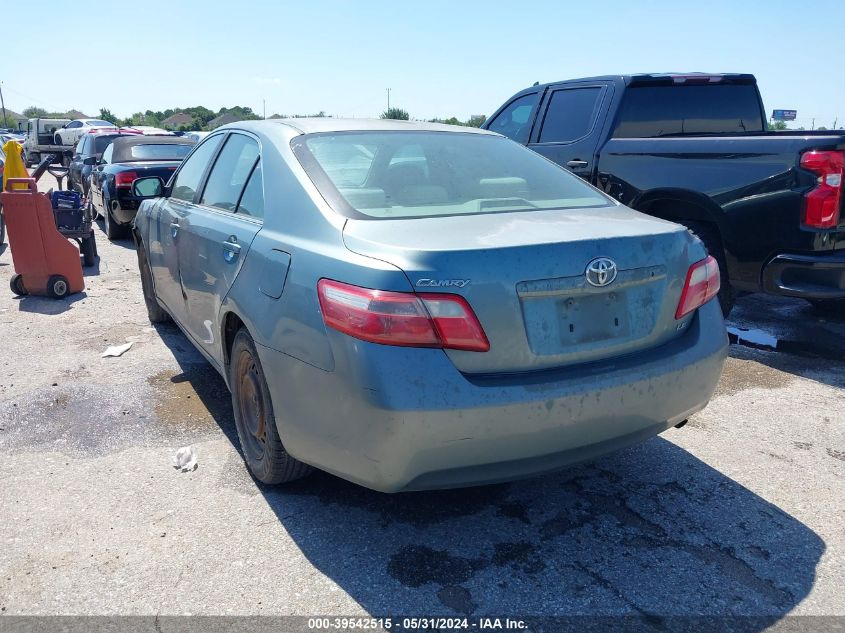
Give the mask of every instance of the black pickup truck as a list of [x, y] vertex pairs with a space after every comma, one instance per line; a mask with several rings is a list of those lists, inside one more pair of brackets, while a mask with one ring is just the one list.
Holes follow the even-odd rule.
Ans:
[[758, 292], [801, 297], [821, 306], [845, 306], [845, 213], [841, 213], [845, 132], [767, 131], [765, 109], [752, 74], [710, 74], [692, 73], [593, 77], [532, 86], [514, 95], [481, 126], [510, 137], [581, 176], [621, 202], [645, 213], [684, 224], [700, 237], [720, 265], [723, 289], [719, 296], [725, 315], [730, 311], [737, 292]]

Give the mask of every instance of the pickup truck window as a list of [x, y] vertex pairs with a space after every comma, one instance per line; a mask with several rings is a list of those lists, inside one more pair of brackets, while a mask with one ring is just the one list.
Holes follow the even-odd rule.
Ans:
[[761, 108], [756, 86], [743, 84], [720, 84], [716, 85], [704, 85], [632, 86], [627, 90], [621, 106], [617, 124], [613, 134], [613, 138], [649, 138], [665, 136], [740, 133], [753, 132], [760, 133], [764, 131]]
[[542, 126], [540, 134], [539, 142], [570, 142], [586, 136], [591, 129], [595, 118], [596, 108], [602, 88], [596, 87], [577, 88], [557, 90], [552, 94]]
[[531, 127], [532, 113], [537, 103], [538, 93], [531, 93], [520, 97], [514, 100], [501, 111], [490, 124], [487, 129], [504, 135], [520, 143], [527, 143]]

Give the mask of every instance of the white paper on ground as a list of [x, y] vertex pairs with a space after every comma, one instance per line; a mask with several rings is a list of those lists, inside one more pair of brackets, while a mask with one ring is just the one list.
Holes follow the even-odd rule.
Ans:
[[173, 467], [183, 472], [189, 472], [197, 469], [197, 454], [195, 450], [192, 446], [185, 446], [178, 449], [173, 459]]
[[101, 357], [119, 357], [131, 348], [134, 342], [130, 342], [122, 345], [112, 346], [108, 347], [101, 355]]

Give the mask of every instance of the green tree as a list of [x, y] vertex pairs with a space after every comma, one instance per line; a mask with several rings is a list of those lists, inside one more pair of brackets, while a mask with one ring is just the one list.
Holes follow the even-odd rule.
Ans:
[[768, 122], [768, 130], [775, 130], [780, 131], [789, 129], [784, 121], [776, 121], [774, 122]]
[[470, 127], [474, 127], [479, 128], [486, 120], [486, 115], [473, 115], [466, 121], [465, 125]]
[[31, 106], [23, 110], [22, 115], [27, 118], [45, 118], [48, 116], [48, 112], [44, 109], [36, 106]]
[[119, 117], [115, 116], [109, 109], [105, 108], [99, 108], [99, 118], [114, 124], [118, 124], [120, 121]]
[[409, 120], [409, 114], [406, 110], [399, 108], [395, 107], [391, 107], [380, 115], [381, 120], [382, 119]]

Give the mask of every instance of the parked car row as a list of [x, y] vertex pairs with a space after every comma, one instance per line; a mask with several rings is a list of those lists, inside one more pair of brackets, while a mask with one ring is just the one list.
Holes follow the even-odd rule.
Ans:
[[548, 472], [635, 443], [678, 425], [706, 405], [716, 388], [728, 345], [723, 321], [738, 292], [769, 292], [820, 301], [845, 300], [845, 223], [841, 215], [845, 133], [770, 133], [754, 76], [689, 74], [609, 76], [532, 86], [511, 97], [479, 130], [432, 124], [323, 118], [240, 122], [224, 126], [198, 139], [128, 135], [113, 129], [109, 145], [98, 150], [96, 130], [76, 150], [80, 181], [90, 165], [89, 201], [104, 218], [110, 238], [132, 223], [145, 302], [151, 322], [173, 320], [228, 382], [244, 459], [252, 474], [265, 484], [292, 481], [316, 467], [377, 490], [394, 491], [482, 484]]

